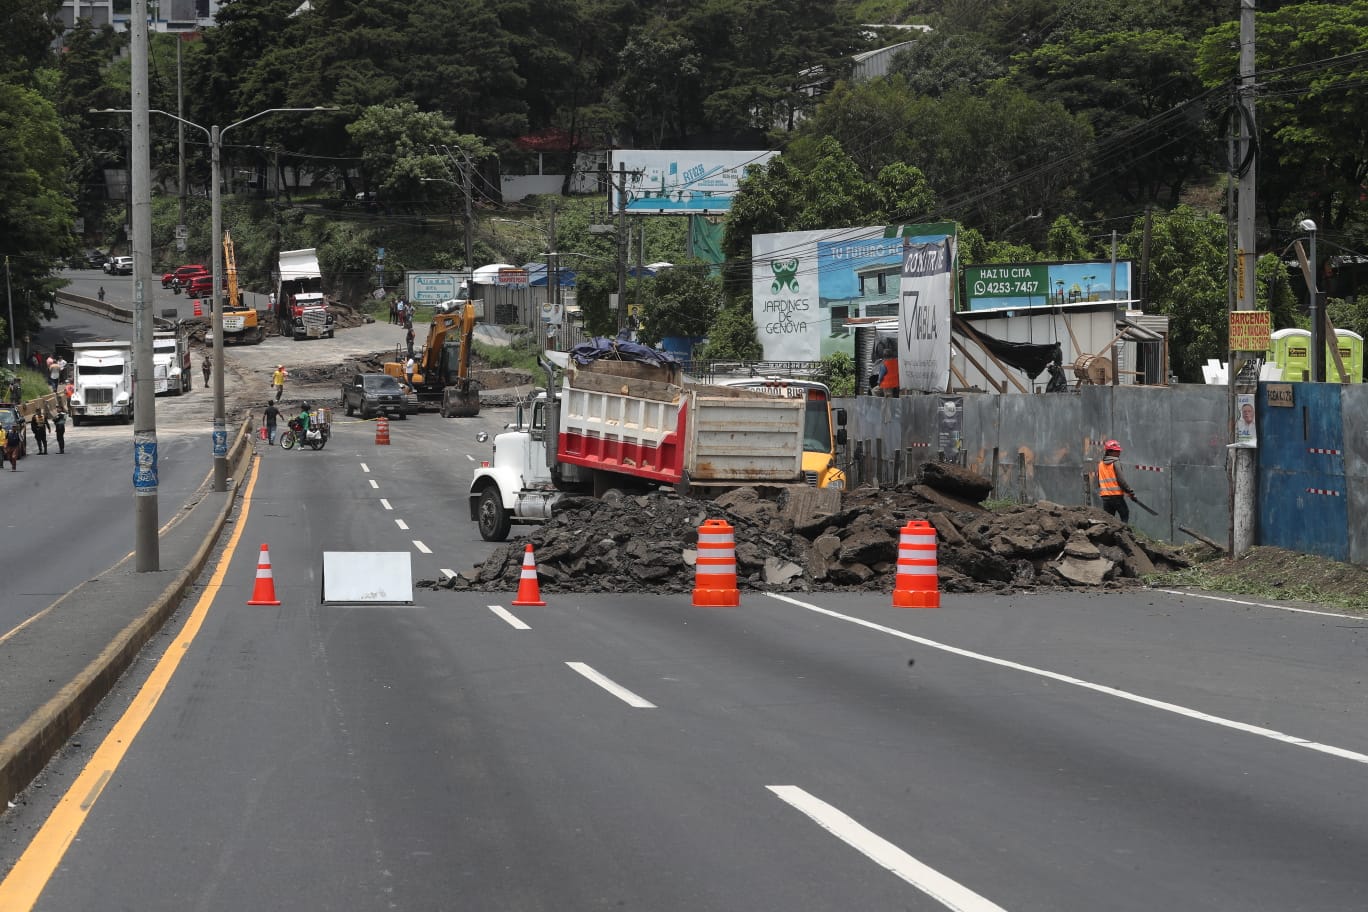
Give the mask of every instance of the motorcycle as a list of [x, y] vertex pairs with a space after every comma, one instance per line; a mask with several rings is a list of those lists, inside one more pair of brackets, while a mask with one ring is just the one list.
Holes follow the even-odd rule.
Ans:
[[297, 445], [301, 446], [307, 445], [316, 451], [322, 449], [326, 444], [330, 435], [329, 425], [321, 422], [315, 425], [311, 422], [311, 426], [308, 431], [301, 434], [302, 427], [300, 421], [296, 418], [289, 421], [287, 429], [280, 439], [280, 446], [286, 450], [291, 450]]

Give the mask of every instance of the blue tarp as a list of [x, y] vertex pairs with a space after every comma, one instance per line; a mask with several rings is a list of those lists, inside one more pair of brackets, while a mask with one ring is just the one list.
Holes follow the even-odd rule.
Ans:
[[602, 337], [595, 337], [572, 348], [569, 353], [578, 365], [586, 365], [598, 359], [639, 362], [661, 366], [676, 365], [680, 362], [671, 354], [620, 337], [616, 339], [609, 339]]

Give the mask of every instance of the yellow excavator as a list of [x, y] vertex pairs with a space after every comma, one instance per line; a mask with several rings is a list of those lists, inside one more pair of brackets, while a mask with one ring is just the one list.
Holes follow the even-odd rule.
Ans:
[[[420, 406], [437, 404], [443, 418], [477, 416], [480, 408], [479, 383], [470, 376], [474, 328], [476, 324], [477, 302], [466, 300], [458, 312], [434, 314], [425, 344], [417, 357], [412, 381]], [[401, 380], [405, 380], [404, 361], [384, 363], [384, 372]]]
[[241, 294], [238, 288], [234, 246], [229, 232], [225, 229], [223, 240], [226, 298], [221, 298], [224, 343], [242, 343], [257, 344], [264, 340], [264, 327], [260, 325], [256, 309], [243, 303]]

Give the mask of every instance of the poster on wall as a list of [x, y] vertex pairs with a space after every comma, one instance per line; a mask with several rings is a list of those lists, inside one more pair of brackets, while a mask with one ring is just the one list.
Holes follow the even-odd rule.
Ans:
[[[737, 151], [729, 150], [642, 150], [616, 149], [609, 152], [609, 214], [625, 213], [643, 215], [725, 214], [729, 211], [741, 179], [749, 169], [762, 165], [780, 153], [766, 150]], [[621, 182], [617, 174], [620, 170], [624, 173]]]
[[940, 223], [922, 226], [876, 226], [756, 235], [752, 239], [752, 304], [757, 333], [766, 361], [815, 361], [839, 352], [854, 357], [855, 326], [862, 321], [898, 321], [905, 241], [909, 231], [923, 232], [926, 238], [943, 238], [954, 226]]
[[904, 389], [930, 392], [945, 391], [949, 384], [951, 359], [951, 323], [955, 301], [956, 238], [953, 232], [939, 235], [915, 234], [903, 237], [903, 267], [901, 276], [899, 354], [900, 385]]

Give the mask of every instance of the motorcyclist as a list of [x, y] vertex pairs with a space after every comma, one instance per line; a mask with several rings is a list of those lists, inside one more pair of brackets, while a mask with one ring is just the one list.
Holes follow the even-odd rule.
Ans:
[[296, 433], [296, 442], [297, 446], [302, 447], [308, 435], [311, 426], [310, 403], [306, 401], [302, 404], [301, 411], [295, 420], [297, 426]]

